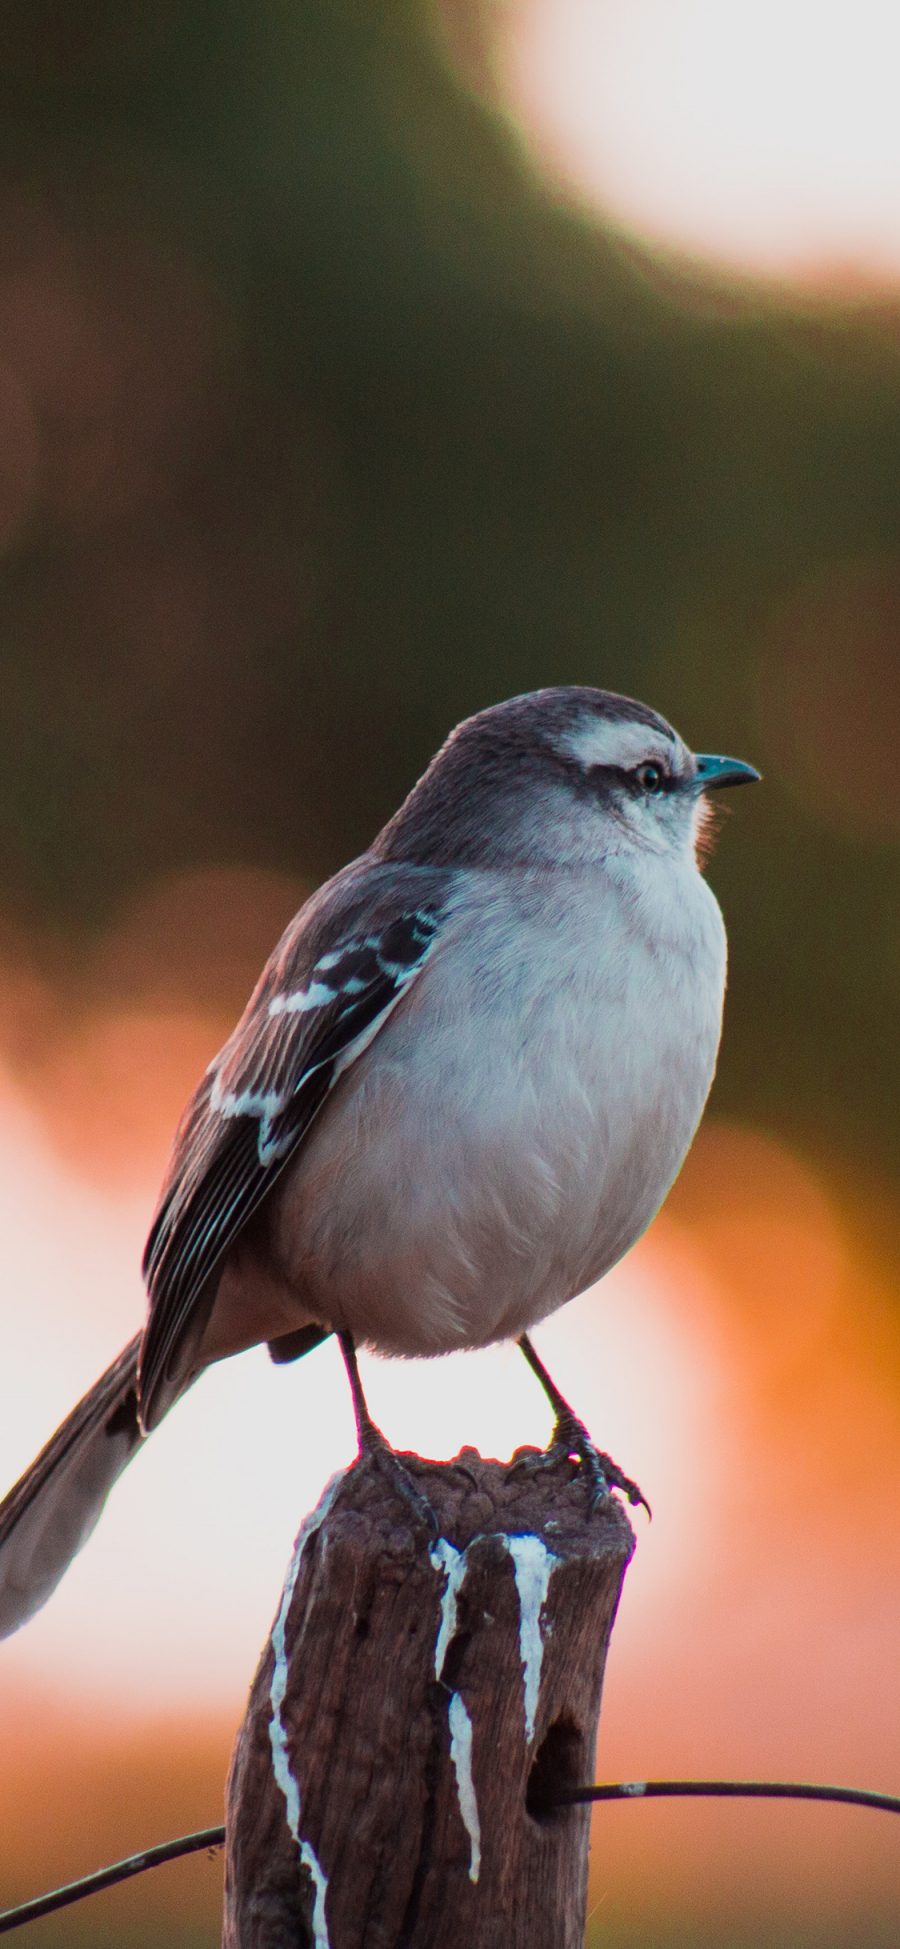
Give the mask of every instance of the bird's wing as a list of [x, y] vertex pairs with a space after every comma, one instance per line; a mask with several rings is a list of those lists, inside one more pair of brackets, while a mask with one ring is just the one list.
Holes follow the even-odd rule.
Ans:
[[177, 1132], [169, 1171], [145, 1250], [144, 1272], [151, 1301], [141, 1356], [139, 1388], [142, 1426], [154, 1425], [154, 1397], [171, 1374], [186, 1336], [204, 1325], [214, 1293], [213, 1278], [230, 1246], [299, 1146], [337, 1079], [371, 1042], [421, 971], [436, 943], [447, 904], [445, 878], [432, 870], [362, 861], [334, 880], [299, 913], [269, 962], [241, 1020], [194, 1095]]

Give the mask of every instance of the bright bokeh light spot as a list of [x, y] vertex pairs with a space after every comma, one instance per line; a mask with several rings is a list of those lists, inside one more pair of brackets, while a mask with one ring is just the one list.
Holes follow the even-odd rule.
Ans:
[[897, 110], [897, 76], [900, 71], [900, 11], [886, 0], [836, 4], [818, 0], [748, 0], [725, 6], [718, 0], [515, 0], [497, 12], [492, 32], [492, 69], [499, 96], [544, 172], [643, 237], [747, 271], [845, 284], [900, 275], [900, 117]]

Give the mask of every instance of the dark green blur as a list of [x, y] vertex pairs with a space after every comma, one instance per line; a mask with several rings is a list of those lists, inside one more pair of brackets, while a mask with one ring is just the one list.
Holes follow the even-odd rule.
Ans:
[[[732, 936], [732, 994], [716, 1104], [883, 1181], [897, 1155], [898, 769], [889, 762], [900, 690], [900, 313], [887, 302], [791, 308], [687, 284], [563, 210], [523, 168], [512, 134], [465, 94], [441, 60], [425, 7], [327, 0], [156, 0], [152, 8], [34, 3], [6, 13], [0, 103], [0, 412], [11, 415], [0, 467], [0, 520], [11, 506], [2, 572], [0, 906], [37, 935], [96, 931], [140, 882], [187, 865], [242, 862], [320, 878], [368, 840], [455, 719], [512, 691], [569, 680], [632, 691], [669, 715], [693, 744], [757, 762], [766, 783], [736, 800], [711, 869]], [[878, 614], [862, 642], [808, 650], [799, 686], [783, 676], [773, 618], [847, 558], [873, 564]], [[37, 436], [33, 486], [16, 514], [18, 437], [30, 411]]]

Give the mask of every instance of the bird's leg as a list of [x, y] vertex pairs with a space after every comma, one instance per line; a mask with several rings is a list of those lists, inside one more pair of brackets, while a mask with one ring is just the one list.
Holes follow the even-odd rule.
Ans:
[[650, 1506], [637, 1484], [625, 1475], [612, 1458], [596, 1449], [585, 1427], [560, 1392], [526, 1334], [522, 1334], [517, 1343], [541, 1385], [554, 1411], [555, 1421], [551, 1440], [546, 1450], [538, 1456], [523, 1456], [512, 1464], [512, 1469], [529, 1472], [548, 1467], [564, 1459], [576, 1460], [589, 1487], [591, 1506], [596, 1507], [613, 1488], [619, 1489], [633, 1506], [642, 1504], [650, 1515]]
[[406, 1468], [370, 1415], [360, 1378], [354, 1340], [349, 1332], [341, 1331], [338, 1336], [351, 1390], [360, 1456], [370, 1459], [388, 1479], [419, 1521], [437, 1538], [439, 1532], [439, 1524], [429, 1501], [417, 1486]]
[[371, 1418], [360, 1378], [354, 1339], [349, 1332], [341, 1331], [338, 1337], [351, 1390], [359, 1450], [363, 1454], [375, 1448], [383, 1448], [388, 1446], [386, 1439]]

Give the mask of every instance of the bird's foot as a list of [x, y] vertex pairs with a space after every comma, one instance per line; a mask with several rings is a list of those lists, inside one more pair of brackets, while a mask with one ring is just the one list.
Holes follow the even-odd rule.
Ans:
[[513, 1460], [507, 1472], [508, 1476], [515, 1473], [534, 1474], [564, 1462], [574, 1463], [587, 1486], [591, 1511], [595, 1510], [613, 1489], [620, 1491], [632, 1506], [642, 1505], [651, 1516], [650, 1505], [637, 1484], [625, 1474], [608, 1454], [597, 1450], [584, 1425], [570, 1410], [557, 1417], [550, 1443], [544, 1451], [524, 1453]]
[[436, 1540], [440, 1533], [440, 1525], [430, 1502], [415, 1482], [410, 1472], [377, 1426], [368, 1420], [360, 1436], [360, 1459], [366, 1458], [378, 1469], [421, 1526]]

